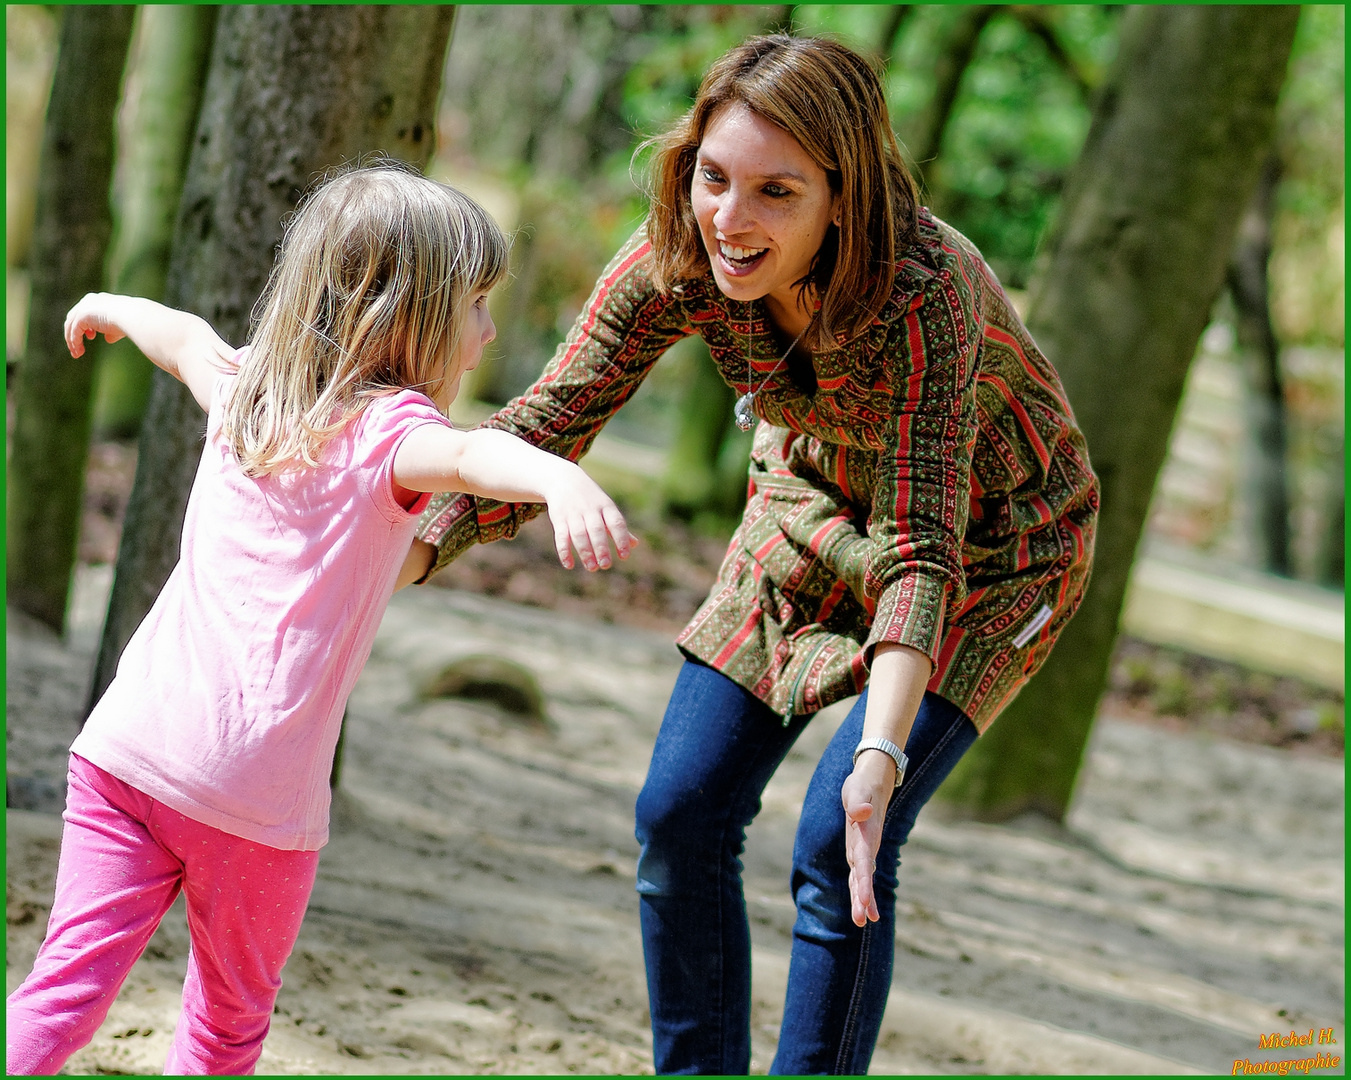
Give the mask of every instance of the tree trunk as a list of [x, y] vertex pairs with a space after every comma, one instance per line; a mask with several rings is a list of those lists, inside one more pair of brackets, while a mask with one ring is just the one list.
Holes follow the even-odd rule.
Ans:
[[[325, 170], [379, 152], [422, 166], [429, 160], [435, 128], [435, 111], [454, 9], [442, 6], [226, 6], [220, 11], [203, 102], [181, 200], [166, 291], [166, 302], [202, 314], [228, 342], [242, 343], [248, 338], [250, 312], [270, 272], [284, 217]], [[137, 473], [124, 525], [110, 603], [91, 690], [91, 707], [110, 682], [123, 646], [143, 618], [177, 560], [184, 509], [200, 452], [205, 417], [182, 385], [157, 370], [140, 441]]]
[[[194, 128], [200, 105], [218, 7], [210, 5], [145, 5], [140, 8], [139, 27], [131, 61], [122, 127], [124, 143], [114, 200], [115, 226], [108, 280], [112, 291], [160, 300], [164, 295], [175, 219]], [[95, 433], [102, 437], [125, 438], [137, 435], [149, 396], [153, 366], [126, 337], [110, 345], [100, 339], [96, 348]]]
[[7, 60], [6, 131], [6, 267], [28, 268], [35, 219], [39, 169], [44, 123], [58, 49], [62, 8], [42, 5], [8, 5], [6, 11]]
[[92, 362], [88, 354], [77, 361], [70, 357], [62, 335], [65, 313], [84, 293], [101, 289], [111, 221], [108, 196], [114, 157], [114, 118], [133, 22], [134, 6], [73, 6], [65, 12], [43, 139], [31, 266], [31, 291], [26, 348], [15, 385], [15, 424], [9, 474], [7, 526], [7, 585], [9, 602], [61, 632], [76, 552], [89, 437]]
[[1085, 600], [1048, 663], [959, 765], [939, 794], [965, 814], [996, 821], [1030, 809], [1063, 819], [1107, 674], [1129, 573], [1191, 359], [1223, 279], [1234, 236], [1271, 139], [1276, 101], [1282, 84], [1299, 9], [1293, 6], [1143, 6], [1130, 9], [1123, 22], [1118, 61], [1097, 106], [1083, 154], [1072, 173], [1041, 276], [1032, 292], [1028, 326], [1061, 375], [1103, 487], [1094, 572]]
[[1245, 470], [1252, 534], [1260, 566], [1273, 574], [1293, 576], [1286, 460], [1287, 428], [1279, 345], [1271, 319], [1267, 270], [1272, 248], [1271, 231], [1281, 167], [1277, 154], [1271, 151], [1265, 161], [1252, 199], [1243, 215], [1226, 277], [1237, 315], [1237, 341], [1246, 376], [1247, 435], [1249, 468]]

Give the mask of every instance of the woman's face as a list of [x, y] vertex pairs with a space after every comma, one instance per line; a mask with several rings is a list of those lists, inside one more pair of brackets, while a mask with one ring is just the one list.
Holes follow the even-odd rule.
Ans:
[[765, 297], [776, 315], [789, 314], [792, 324], [811, 311], [799, 308], [794, 284], [806, 274], [831, 224], [838, 224], [839, 198], [830, 189], [827, 175], [788, 132], [736, 101], [719, 108], [708, 124], [698, 150], [691, 190], [692, 207], [718, 288], [731, 299], [747, 301]]

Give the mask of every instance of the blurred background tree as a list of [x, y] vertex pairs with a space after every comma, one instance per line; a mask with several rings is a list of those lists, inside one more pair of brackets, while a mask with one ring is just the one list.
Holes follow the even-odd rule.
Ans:
[[31, 241], [16, 245], [28, 261], [27, 327], [22, 364], [17, 371], [7, 489], [7, 596], [10, 603], [60, 632], [63, 626], [76, 550], [89, 438], [93, 361], [89, 355], [71, 360], [62, 334], [65, 312], [86, 292], [98, 290], [103, 282], [103, 262], [112, 225], [109, 194], [115, 156], [113, 125], [135, 10], [133, 5], [77, 7], [63, 13], [52, 86], [43, 122], [34, 197], [18, 201], [32, 209]]
[[[110, 290], [162, 300], [166, 283], [174, 224], [206, 74], [217, 11], [214, 5], [150, 5], [139, 7], [118, 124], [119, 154], [112, 195], [114, 229], [106, 272]], [[128, 438], [136, 436], [149, 398], [153, 366], [128, 338], [109, 344], [100, 339], [92, 344], [95, 366], [94, 434], [99, 438]]]

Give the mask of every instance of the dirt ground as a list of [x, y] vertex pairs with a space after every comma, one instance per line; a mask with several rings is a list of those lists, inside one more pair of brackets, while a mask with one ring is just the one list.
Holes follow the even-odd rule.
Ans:
[[[419, 588], [397, 595], [351, 704], [334, 831], [258, 1071], [271, 1074], [638, 1073], [652, 1069], [633, 871], [632, 808], [678, 659], [668, 631], [607, 623], [593, 613], [535, 607], [451, 589]], [[1074, 811], [1064, 829], [1033, 819], [998, 827], [946, 821], [927, 810], [903, 856], [896, 973], [874, 1073], [1229, 1073], [1235, 1059], [1278, 1060], [1300, 1054], [1257, 1049], [1260, 1034], [1332, 1027], [1343, 1041], [1344, 905], [1343, 762], [1298, 739], [1299, 750], [1242, 743], [1191, 727], [1179, 731], [1124, 718], [1109, 707], [1098, 723]], [[11, 990], [27, 972], [45, 925], [56, 861], [64, 752], [75, 733], [106, 574], [84, 572], [69, 642], [11, 613], [8, 622], [8, 762], [10, 805], [7, 836], [7, 982]], [[777, 1036], [793, 915], [786, 882], [796, 812], [816, 757], [841, 715], [838, 707], [817, 718], [771, 784], [744, 859], [754, 943], [754, 1071], [768, 1068]], [[188, 944], [181, 905], [166, 920], [92, 1044], [70, 1060], [68, 1073], [152, 1073], [161, 1070], [174, 1022]], [[421, 694], [447, 666], [473, 656], [505, 657], [532, 671], [545, 695], [542, 720], [484, 701]], [[680, 573], [664, 570], [652, 580], [678, 590]]]

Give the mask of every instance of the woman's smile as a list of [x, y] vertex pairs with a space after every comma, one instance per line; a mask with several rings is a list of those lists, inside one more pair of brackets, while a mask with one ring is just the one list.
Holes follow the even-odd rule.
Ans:
[[742, 273], [747, 272], [756, 265], [767, 252], [768, 248], [753, 249], [728, 244], [719, 240], [717, 249], [730, 270], [734, 273]]

